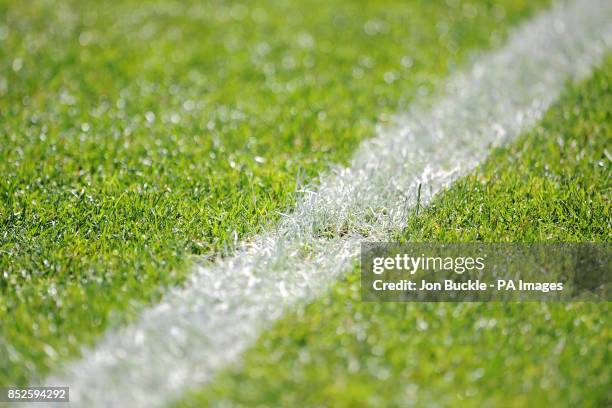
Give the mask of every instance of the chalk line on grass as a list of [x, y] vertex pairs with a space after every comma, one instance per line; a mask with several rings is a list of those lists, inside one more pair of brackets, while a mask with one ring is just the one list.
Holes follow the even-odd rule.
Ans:
[[94, 350], [85, 350], [81, 359], [68, 364], [63, 371], [47, 379], [43, 384], [69, 386], [72, 404], [91, 407], [110, 406], [155, 407], [178, 397], [185, 389], [205, 383], [220, 369], [235, 361], [257, 338], [259, 334], [292, 305], [313, 299], [350, 267], [362, 240], [386, 240], [390, 232], [402, 227], [415, 204], [417, 187], [422, 184], [421, 203], [427, 203], [433, 194], [468, 172], [485, 159], [491, 148], [511, 140], [537, 122], [563, 89], [566, 81], [584, 78], [612, 47], [612, 2], [605, 0], [586, 0], [559, 4], [535, 17], [514, 31], [503, 48], [485, 55], [469, 70], [450, 78], [442, 96], [431, 107], [415, 106], [392, 127], [379, 128], [376, 137], [361, 144], [349, 168], [336, 168], [323, 178], [317, 187], [304, 190], [295, 209], [268, 232], [241, 244], [234, 255], [211, 264], [197, 266], [184, 286], [171, 290], [160, 303], [148, 309], [132, 325], [107, 333]]

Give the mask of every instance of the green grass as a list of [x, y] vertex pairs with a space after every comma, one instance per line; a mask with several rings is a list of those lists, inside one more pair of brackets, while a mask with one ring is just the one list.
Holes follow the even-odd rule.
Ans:
[[[359, 272], [358, 267], [322, 298], [287, 315], [260, 338], [256, 345], [245, 354], [242, 364], [221, 373], [213, 383], [176, 404], [180, 406], [407, 406], [493, 406], [516, 407], [531, 406], [606, 407], [612, 398], [611, 313], [610, 303], [366, 303], [360, 301]], [[591, 79], [568, 90], [562, 100], [549, 110], [539, 125], [510, 146], [495, 150], [485, 164], [436, 198], [432, 204], [410, 218], [407, 229], [398, 234], [401, 240], [443, 242], [480, 241], [490, 242], [589, 241], [611, 242], [612, 222], [610, 195], [612, 188], [610, 137], [612, 130], [612, 58]]]
[[210, 2], [0, 1], [0, 301], [0, 384], [22, 384], [41, 376], [66, 357], [75, 355], [83, 344], [92, 344], [106, 328], [132, 319], [142, 305], [157, 300], [166, 286], [179, 284], [189, 271], [190, 255], [217, 254], [257, 231], [293, 202], [297, 181], [311, 180], [332, 162], [345, 162], [361, 138], [372, 136], [374, 124], [390, 112], [404, 108], [415, 97], [424, 97], [453, 66], [466, 62], [475, 50], [497, 45], [510, 27], [548, 1], [404, 2], [382, 1], [248, 2], [248, 7], [235, 3]]

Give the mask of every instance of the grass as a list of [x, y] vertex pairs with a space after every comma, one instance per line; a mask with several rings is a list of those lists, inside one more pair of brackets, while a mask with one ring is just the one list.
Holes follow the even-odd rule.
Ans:
[[[332, 406], [341, 407], [370, 406], [566, 406], [599, 407], [609, 405], [612, 395], [610, 303], [366, 303], [360, 301], [359, 268], [354, 269], [325, 296], [288, 314], [260, 338], [256, 345], [244, 355], [242, 364], [221, 373], [213, 383], [178, 402], [176, 406]], [[405, 230], [397, 233], [400, 240], [442, 242], [482, 241], [487, 242], [591, 241], [610, 242], [612, 227], [610, 195], [612, 186], [612, 159], [609, 149], [612, 130], [612, 59], [608, 59], [589, 81], [573, 86], [547, 113], [539, 125], [510, 146], [496, 149], [484, 165], [437, 197], [432, 204], [411, 217]]]
[[0, 1], [0, 6], [0, 357], [0, 385], [22, 384], [36, 380], [59, 362], [78, 353], [81, 346], [93, 343], [106, 328], [130, 320], [143, 304], [156, 301], [167, 286], [179, 284], [189, 271], [190, 255], [217, 254], [257, 231], [293, 202], [296, 183], [311, 180], [332, 162], [345, 162], [359, 140], [372, 135], [374, 124], [389, 113], [405, 107], [413, 97], [424, 97], [453, 66], [465, 62], [478, 49], [498, 44], [508, 28], [548, 1], [404, 2], [382, 1], [248, 2], [248, 6], [238, 3], [204, 2]]

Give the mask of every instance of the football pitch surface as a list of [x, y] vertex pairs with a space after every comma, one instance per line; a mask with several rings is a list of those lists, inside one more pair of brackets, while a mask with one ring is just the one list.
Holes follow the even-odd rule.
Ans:
[[[0, 386], [42, 384], [70, 364], [84, 363], [103, 339], [133, 324], [174, 287], [188, 287], [195, 266], [230, 258], [242, 242], [252, 242], [291, 215], [307, 191], [315, 191], [323, 176], [347, 166], [362, 142], [415, 106], [435, 106], [448, 77], [473, 65], [483, 55], [503, 47], [513, 30], [551, 8], [549, 2], [502, 1], [390, 2], [175, 2], [1, 1], [0, 14], [0, 234]], [[518, 406], [548, 404], [564, 406], [605, 406], [610, 400], [610, 303], [526, 303], [368, 304], [360, 301], [358, 268], [348, 267], [331, 288], [283, 310], [232, 362], [204, 381], [180, 380], [183, 395], [149, 395], [154, 404], [241, 406]], [[402, 227], [386, 231], [397, 240], [443, 242], [609, 242], [611, 226], [612, 61], [608, 56], [578, 81], [567, 81], [553, 105], [515, 140], [491, 149], [488, 159], [435, 196], [423, 207], [407, 213]], [[154, 373], [163, 382], [172, 382], [172, 370]], [[131, 377], [125, 385], [137, 394], [140, 378]], [[172, 358], [193, 356], [187, 349]], [[606, 4], [586, 1], [584, 8]], [[339, 234], [334, 228], [319, 233]]]

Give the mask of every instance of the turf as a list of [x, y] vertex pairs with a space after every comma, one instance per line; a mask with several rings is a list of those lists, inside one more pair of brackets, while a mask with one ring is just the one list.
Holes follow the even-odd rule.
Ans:
[[406, 106], [415, 96], [422, 97], [454, 66], [465, 62], [476, 50], [499, 44], [508, 28], [548, 2], [519, 0], [463, 2], [321, 1], [310, 2], [256, 1], [245, 4], [217, 2], [2, 1], [0, 7], [0, 290], [0, 384], [22, 384], [35, 379], [84, 345], [93, 343], [106, 328], [130, 320], [144, 304], [157, 300], [166, 286], [179, 284], [189, 271], [190, 255], [217, 255], [262, 228], [293, 202], [295, 187], [327, 169], [330, 162], [344, 163], [360, 140], [373, 134], [373, 127], [384, 115]]
[[[242, 364], [221, 373], [213, 383], [178, 402], [176, 406], [410, 406], [570, 406], [597, 407], [609, 405], [612, 395], [610, 303], [361, 303], [358, 267], [322, 298], [289, 314], [262, 336], [255, 346], [245, 354]], [[496, 149], [484, 165], [437, 197], [432, 204], [409, 218], [407, 229], [398, 233], [398, 240], [444, 242], [479, 241], [490, 242], [589, 241], [610, 242], [612, 227], [610, 196], [612, 185], [610, 138], [612, 131], [612, 58], [586, 82], [570, 87], [562, 99], [547, 112], [541, 123], [510, 146]]]

